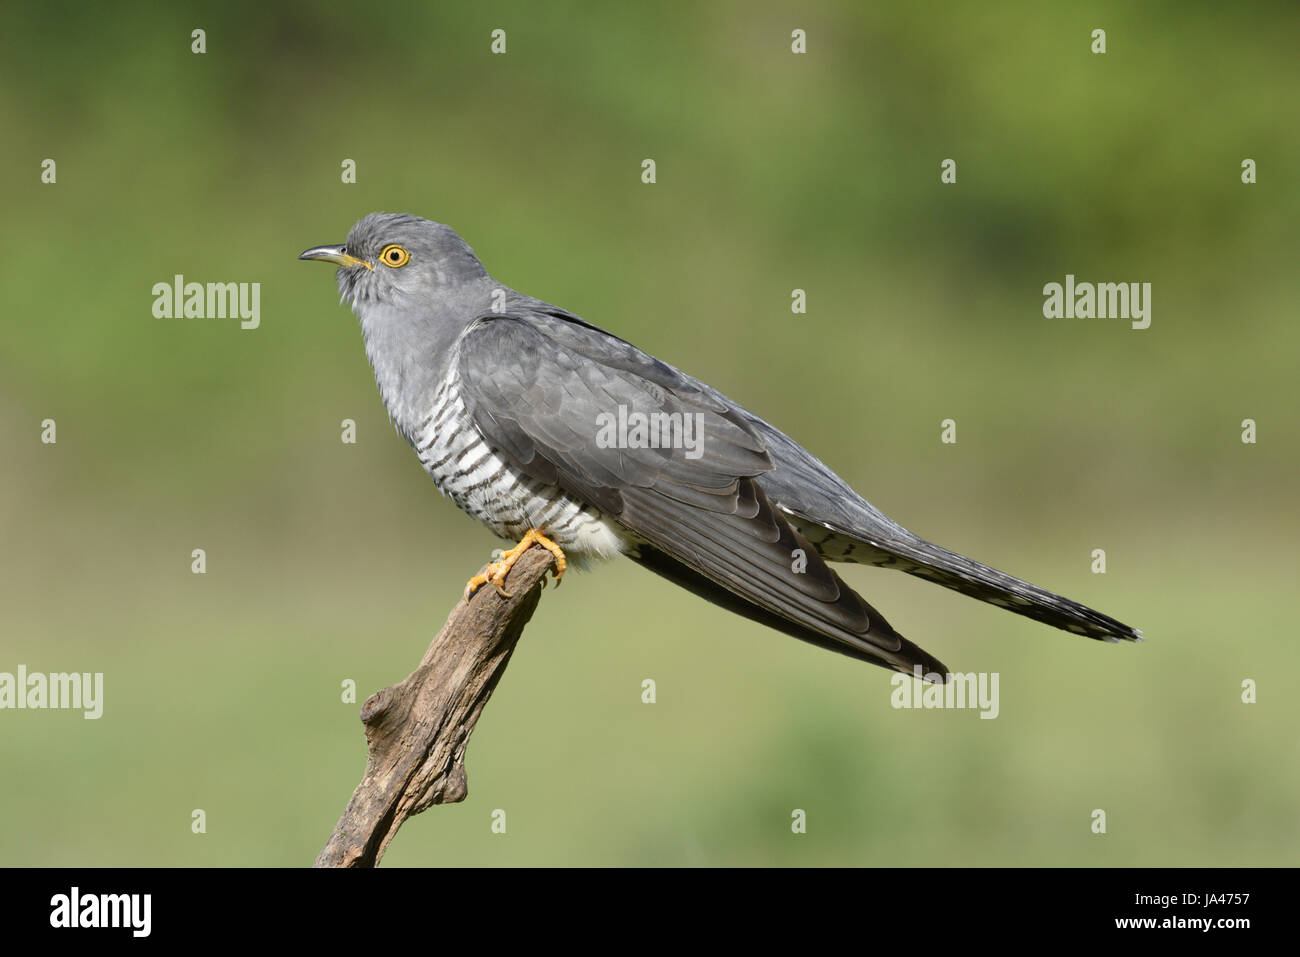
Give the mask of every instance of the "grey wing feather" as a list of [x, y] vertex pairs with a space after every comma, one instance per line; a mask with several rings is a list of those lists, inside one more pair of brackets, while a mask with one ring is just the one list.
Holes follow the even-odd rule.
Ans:
[[755, 478], [771, 502], [789, 517], [793, 525], [829, 560], [843, 560], [894, 568], [974, 598], [1067, 631], [1102, 641], [1141, 640], [1141, 631], [1089, 607], [985, 565], [915, 535], [870, 504], [833, 471], [787, 435], [706, 384], [671, 369], [692, 387], [737, 411], [765, 445], [773, 467]]
[[[847, 586], [769, 501], [758, 479], [774, 467], [767, 443], [740, 409], [685, 375], [612, 336], [560, 313], [528, 311], [479, 317], [456, 345], [461, 396], [481, 435], [527, 473], [601, 509], [655, 551], [657, 565], [665, 555], [688, 570], [668, 574], [681, 582], [693, 574], [790, 626], [782, 629], [824, 646], [908, 673], [919, 663], [925, 672], [944, 673], [943, 665], [896, 633], [884, 618]], [[632, 449], [603, 447], [596, 441], [601, 414], [616, 414], [620, 404], [630, 413], [679, 413], [699, 416], [698, 457], [691, 458], [684, 448]], [[795, 550], [802, 548], [807, 567], [795, 572]]]

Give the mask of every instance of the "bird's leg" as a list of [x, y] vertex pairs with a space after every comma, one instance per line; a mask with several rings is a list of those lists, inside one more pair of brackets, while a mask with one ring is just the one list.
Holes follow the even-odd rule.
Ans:
[[490, 563], [483, 572], [470, 579], [465, 588], [465, 599], [468, 600], [478, 588], [487, 583], [492, 583], [504, 598], [512, 595], [504, 590], [503, 584], [510, 570], [518, 559], [534, 544], [540, 544], [553, 554], [555, 567], [554, 578], [557, 588], [565, 572], [567, 563], [563, 550], [535, 528], [529, 530], [517, 545], [510, 549], [501, 553], [499, 559]]

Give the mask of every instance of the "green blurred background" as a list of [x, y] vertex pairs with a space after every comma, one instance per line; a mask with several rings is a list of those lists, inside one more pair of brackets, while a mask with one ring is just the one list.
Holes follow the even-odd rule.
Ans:
[[[338, 305], [332, 270], [294, 260], [373, 210], [410, 211], [455, 226], [502, 282], [562, 305], [701, 377], [800, 439], [879, 507], [916, 532], [1144, 628], [1145, 645], [1090, 643], [890, 571], [850, 567], [845, 574], [897, 627], [957, 670], [1001, 673], [1001, 715], [891, 709], [889, 673], [799, 643], [724, 613], [624, 561], [549, 589], [468, 749], [469, 799], [413, 819], [396, 838], [384, 864], [1295, 865], [1300, 844], [1296, 621], [1297, 91], [1295, 4], [751, 4], [296, 4], [8, 6], [1, 44], [0, 607], [0, 671], [104, 671], [106, 713], [0, 711], [0, 864], [308, 865], [323, 844], [365, 765], [358, 705], [340, 702], [340, 682], [355, 679], [360, 700], [413, 669], [465, 582], [499, 542], [441, 498], [385, 418], [352, 314]], [[261, 325], [153, 318], [151, 286], [178, 273], [193, 281], [261, 282]], [[1043, 284], [1078, 279], [1153, 283], [1153, 324], [1042, 318]], [[808, 290], [808, 315], [790, 314], [791, 289]], [[940, 185], [940, 161], [957, 159], [958, 184]], [[791, 29], [807, 30], [808, 54], [790, 54]], [[507, 54], [488, 53], [493, 28], [507, 30]], [[1107, 550], [1108, 574], [1090, 573], [1091, 549]], [[1261, 682], [1257, 705], [1240, 702], [1245, 678]], [[57, 445], [40, 444], [42, 419], [57, 420]], [[946, 417], [958, 421], [958, 444], [938, 442]], [[791, 834], [791, 809], [807, 811], [808, 834]], [[658, 703], [641, 704], [641, 679], [656, 679]], [[1258, 162], [1258, 184], [1240, 183], [1244, 157]], [[1258, 420], [1258, 445], [1239, 439], [1245, 417]], [[1090, 833], [1094, 808], [1108, 812], [1108, 834]], [[190, 53], [192, 29], [206, 29], [207, 54]], [[57, 160], [57, 184], [39, 182], [45, 157]], [[645, 157], [659, 164], [655, 186], [639, 181]], [[357, 184], [339, 182], [344, 158], [357, 161]], [[507, 810], [508, 834], [490, 833], [495, 808]], [[340, 442], [342, 419], [357, 421], [357, 444]], [[1089, 52], [1096, 27], [1107, 29], [1107, 54]], [[191, 834], [192, 809], [207, 812], [207, 834]], [[202, 547], [209, 570], [192, 575], [190, 551]]]

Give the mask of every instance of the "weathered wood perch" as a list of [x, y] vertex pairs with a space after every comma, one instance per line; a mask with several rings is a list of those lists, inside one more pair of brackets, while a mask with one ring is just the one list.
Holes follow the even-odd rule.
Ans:
[[468, 602], [458, 602], [416, 669], [401, 682], [374, 693], [360, 709], [368, 746], [366, 771], [327, 843], [316, 860], [315, 867], [375, 867], [405, 820], [435, 804], [460, 802], [468, 794], [464, 761], [468, 740], [539, 600], [544, 577], [553, 560], [546, 548], [536, 545], [523, 554], [511, 570], [504, 586], [513, 597], [503, 598], [492, 585], [481, 587]]

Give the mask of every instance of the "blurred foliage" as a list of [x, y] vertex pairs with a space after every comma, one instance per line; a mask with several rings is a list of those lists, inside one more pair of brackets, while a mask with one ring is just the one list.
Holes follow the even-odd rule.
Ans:
[[[106, 713], [0, 712], [0, 864], [309, 864], [327, 836], [365, 761], [357, 706], [339, 703], [345, 677], [365, 695], [405, 675], [495, 540], [439, 497], [384, 417], [350, 312], [338, 305], [330, 270], [294, 259], [374, 209], [411, 211], [455, 226], [503, 282], [571, 309], [714, 384], [796, 436], [880, 507], [917, 532], [1144, 627], [1144, 646], [1098, 646], [883, 570], [845, 573], [898, 628], [957, 669], [1001, 672], [1001, 716], [892, 710], [888, 675], [733, 618], [622, 562], [548, 592], [469, 748], [469, 800], [414, 820], [393, 844], [388, 864], [1295, 864], [1298, 706], [1277, 683], [1295, 668], [1296, 413], [1297, 13], [1296, 5], [844, 3], [638, 3], [10, 5], [0, 43], [0, 164], [5, 228], [0, 231], [0, 534], [0, 669], [105, 671]], [[1042, 286], [1069, 273], [1083, 280], [1152, 282], [1153, 324], [1041, 318]], [[153, 318], [151, 286], [180, 273], [192, 280], [262, 282], [261, 325]], [[1243, 678], [1261, 681], [1259, 704], [1239, 703]], [[958, 445], [937, 442], [944, 417], [959, 421]], [[489, 31], [507, 30], [508, 54], [489, 55]], [[943, 158], [958, 160], [958, 185], [939, 185]], [[492, 809], [508, 810], [508, 835], [489, 833]], [[807, 29], [809, 53], [789, 53], [792, 28]], [[1110, 815], [1105, 838], [1088, 831], [1094, 807]], [[208, 550], [208, 574], [190, 574], [192, 548]], [[190, 834], [190, 809], [206, 809], [208, 834]], [[57, 446], [37, 441], [45, 417], [58, 421]], [[806, 317], [788, 309], [794, 287], [809, 291]], [[357, 420], [359, 444], [339, 442], [341, 419]], [[1244, 417], [1259, 421], [1259, 444], [1240, 443]], [[791, 809], [808, 811], [808, 834], [790, 834]], [[1242, 158], [1258, 162], [1258, 185], [1240, 183]], [[658, 704], [639, 703], [644, 677], [658, 681]], [[1107, 29], [1107, 54], [1088, 52], [1093, 28]], [[1096, 547], [1109, 554], [1108, 575], [1088, 573]], [[39, 183], [43, 158], [57, 160], [57, 185]], [[640, 184], [644, 157], [657, 160], [658, 183]], [[342, 159], [357, 160], [358, 183], [340, 183]], [[190, 53], [192, 29], [206, 29], [207, 53]]]

